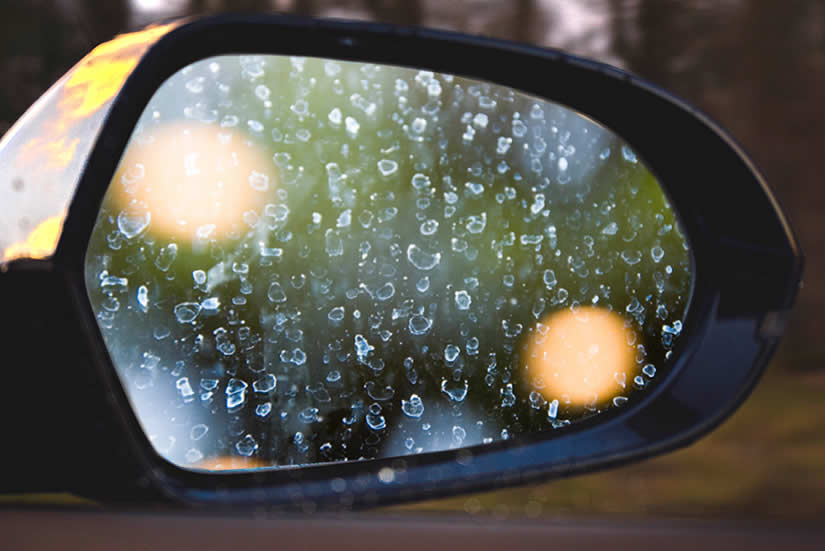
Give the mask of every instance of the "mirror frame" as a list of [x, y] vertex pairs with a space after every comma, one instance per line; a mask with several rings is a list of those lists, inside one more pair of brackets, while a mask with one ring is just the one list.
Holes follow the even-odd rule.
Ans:
[[[195, 20], [170, 31], [147, 51], [115, 99], [79, 182], [52, 265], [66, 283], [94, 368], [108, 390], [108, 407], [123, 433], [116, 445], [134, 459], [133, 472], [143, 473], [137, 486], [175, 502], [221, 506], [285, 507], [303, 509], [348, 509], [485, 490], [591, 471], [655, 455], [687, 445], [717, 426], [742, 403], [758, 380], [779, 339], [801, 277], [802, 256], [792, 232], [763, 179], [737, 145], [707, 117], [658, 88], [613, 67], [543, 48], [446, 32], [369, 23], [258, 15], [226, 15]], [[668, 371], [649, 392], [639, 393], [613, 415], [599, 416], [560, 429], [469, 448], [393, 458], [312, 465], [300, 468], [216, 473], [196, 472], [177, 467], [157, 455], [142, 431], [114, 369], [93, 314], [84, 279], [85, 253], [99, 208], [134, 127], [156, 89], [171, 75], [193, 62], [212, 56], [249, 53], [318, 57], [414, 67], [502, 84], [576, 110], [610, 129], [629, 144], [658, 179], [677, 214], [693, 255], [693, 286], [686, 319]], [[383, 483], [378, 473], [392, 468], [393, 481]]]

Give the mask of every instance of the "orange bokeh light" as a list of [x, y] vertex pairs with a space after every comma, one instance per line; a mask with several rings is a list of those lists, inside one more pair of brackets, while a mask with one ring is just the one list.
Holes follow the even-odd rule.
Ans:
[[194, 468], [199, 470], [214, 471], [224, 471], [241, 470], [260, 469], [272, 467], [272, 465], [253, 458], [233, 456], [217, 456], [204, 459], [195, 464]]
[[631, 378], [630, 374], [635, 365], [634, 330], [625, 326], [625, 318], [615, 313], [599, 307], [578, 307], [552, 313], [538, 323], [528, 337], [526, 366], [529, 379], [533, 387], [549, 400], [569, 401], [572, 405], [583, 405], [603, 403], [620, 392], [625, 379]]
[[151, 216], [150, 233], [163, 237], [192, 240], [198, 231], [204, 237], [221, 239], [235, 227], [239, 227], [247, 210], [258, 211], [266, 199], [278, 185], [278, 178], [273, 163], [258, 146], [239, 133], [212, 125], [185, 123], [173, 123], [159, 127], [132, 141], [113, 179], [110, 191], [118, 209], [145, 208]]

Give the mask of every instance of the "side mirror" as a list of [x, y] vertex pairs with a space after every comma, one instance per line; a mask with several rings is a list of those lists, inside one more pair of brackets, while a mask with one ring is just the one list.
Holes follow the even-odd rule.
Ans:
[[[95, 412], [112, 417], [108, 432], [130, 465], [107, 464], [108, 481], [187, 503], [347, 507], [422, 498], [589, 471], [676, 449], [714, 428], [746, 398], [776, 346], [801, 275], [801, 253], [772, 195], [747, 158], [719, 128], [681, 101], [617, 69], [553, 51], [448, 33], [366, 24], [255, 16], [227, 16], [194, 21], [158, 35], [116, 95], [82, 171], [56, 246], [42, 261], [20, 259], [4, 265], [2, 293], [12, 295], [36, 271], [71, 294], [58, 343], [82, 331], [84, 342], [71, 367], [106, 385], [89, 396]], [[90, 436], [89, 462], [99, 462], [106, 447]], [[21, 397], [15, 407], [33, 408]]]

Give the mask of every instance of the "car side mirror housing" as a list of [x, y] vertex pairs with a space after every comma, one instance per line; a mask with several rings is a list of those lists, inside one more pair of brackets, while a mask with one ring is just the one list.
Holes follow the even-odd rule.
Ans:
[[[224, 16], [190, 21], [155, 37], [111, 103], [80, 175], [53, 254], [4, 263], [2, 293], [31, 298], [37, 274], [68, 292], [64, 309], [73, 329], [56, 330], [57, 349], [76, 350], [74, 366], [97, 384], [90, 408], [111, 418], [108, 434], [128, 462], [106, 466], [109, 484], [189, 504], [347, 508], [427, 498], [596, 470], [679, 448], [709, 432], [736, 409], [754, 386], [778, 342], [801, 277], [802, 256], [786, 221], [761, 176], [734, 142], [702, 114], [661, 90], [615, 68], [555, 51], [452, 33], [360, 23], [261, 16]], [[106, 447], [89, 445], [88, 462], [99, 463]], [[14, 407], [32, 408], [22, 397]]]

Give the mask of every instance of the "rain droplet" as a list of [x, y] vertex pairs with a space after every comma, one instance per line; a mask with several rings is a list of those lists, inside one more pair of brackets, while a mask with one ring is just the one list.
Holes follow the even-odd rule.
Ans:
[[424, 407], [423, 402], [417, 394], [412, 394], [409, 400], [402, 400], [402, 411], [408, 416], [416, 419], [421, 417], [424, 411]]
[[337, 107], [331, 110], [328, 115], [329, 122], [334, 126], [339, 126], [342, 121], [342, 111]]
[[149, 225], [151, 218], [150, 212], [146, 211], [138, 212], [134, 209], [130, 209], [130, 212], [122, 211], [118, 214], [117, 221], [118, 229], [125, 238], [131, 239], [142, 233]]
[[267, 294], [269, 300], [274, 303], [281, 303], [286, 302], [287, 298], [279, 282], [274, 282], [270, 284]]
[[422, 335], [427, 333], [432, 326], [432, 321], [428, 318], [420, 314], [416, 314], [411, 317], [408, 323], [408, 327], [411, 334], [416, 335]]
[[258, 444], [250, 434], [246, 434], [241, 440], [236, 443], [235, 448], [240, 455], [248, 457], [253, 455], [258, 449]]
[[257, 393], [268, 393], [272, 391], [276, 388], [277, 384], [277, 380], [273, 374], [267, 374], [259, 379], [253, 382], [253, 390]]
[[142, 311], [145, 312], [148, 310], [149, 303], [148, 294], [148, 288], [144, 285], [140, 285], [137, 291], [137, 301]]
[[398, 164], [396, 161], [385, 159], [383, 159], [377, 162], [378, 169], [382, 176], [388, 177], [394, 174], [398, 171]]
[[636, 154], [628, 147], [625, 144], [622, 148], [622, 155], [625, 160], [635, 165], [638, 161]]
[[426, 174], [416, 173], [412, 178], [411, 183], [415, 189], [422, 190], [430, 186], [430, 179]]
[[468, 217], [465, 226], [468, 231], [473, 234], [477, 234], [482, 232], [485, 229], [487, 220], [485, 212], [480, 215], [476, 216], [472, 215]]
[[351, 138], [355, 138], [357, 135], [360, 128], [360, 124], [352, 117], [347, 116], [345, 120], [345, 124], [346, 130], [348, 134]]
[[200, 306], [202, 310], [216, 311], [220, 306], [220, 300], [216, 297], [211, 297], [202, 301]]
[[441, 385], [441, 389], [452, 401], [461, 402], [465, 399], [468, 392], [468, 383], [466, 379], [461, 383], [457, 383], [446, 379], [442, 379]]
[[193, 302], [185, 302], [176, 305], [174, 308], [174, 315], [179, 323], [189, 323], [193, 322], [200, 312], [200, 304]]
[[642, 258], [641, 252], [637, 250], [624, 250], [621, 254], [621, 258], [629, 265], [634, 265], [640, 262]]
[[444, 355], [446, 362], [454, 362], [457, 358], [460, 352], [460, 348], [454, 344], [450, 344], [445, 347]]
[[325, 234], [325, 249], [328, 255], [332, 257], [335, 256], [342, 256], [344, 245], [343, 240], [338, 233], [332, 229], [328, 229]]
[[559, 406], [559, 402], [556, 398], [549, 403], [548, 408], [548, 418], [553, 419], [557, 418]]
[[426, 252], [416, 245], [414, 244], [410, 244], [407, 250], [407, 257], [411, 264], [418, 269], [427, 271], [432, 269], [439, 264], [441, 256], [440, 251], [432, 254]]
[[421, 223], [420, 228], [420, 234], [427, 236], [434, 234], [437, 230], [439, 225], [438, 221], [433, 219], [429, 219]]
[[381, 430], [386, 427], [386, 423], [385, 419], [382, 415], [378, 415], [370, 413], [366, 415], [366, 421], [368, 426], [373, 430]]
[[178, 251], [178, 247], [175, 243], [171, 243], [167, 246], [161, 248], [155, 260], [155, 266], [160, 270], [164, 272], [168, 271], [168, 270], [175, 259]]
[[466, 290], [459, 290], [454, 293], [454, 297], [456, 305], [459, 310], [467, 310], [471, 307], [472, 300], [471, 296], [467, 292]]
[[205, 436], [208, 431], [208, 426], [204, 424], [197, 424], [192, 427], [190, 431], [190, 438], [195, 441], [199, 440]]
[[395, 293], [395, 289], [392, 283], [386, 282], [376, 293], [376, 298], [381, 301], [385, 301], [390, 299]]
[[328, 315], [328, 319], [333, 322], [339, 322], [343, 320], [345, 315], [345, 311], [344, 307], [339, 306], [334, 308], [329, 311]]

